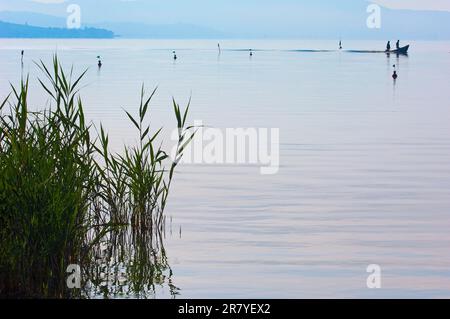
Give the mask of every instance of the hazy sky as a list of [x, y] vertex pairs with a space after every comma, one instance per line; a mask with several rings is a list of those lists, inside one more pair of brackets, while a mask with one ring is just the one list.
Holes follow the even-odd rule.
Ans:
[[[446, 0], [367, 0], [383, 5], [390, 8], [403, 9], [426, 10], [437, 10], [450, 11], [450, 1]], [[46, 4], [58, 4], [68, 2], [67, 0], [30, 0], [28, 1]], [[161, 1], [143, 0], [115, 0], [121, 2], [146, 2], [156, 4]], [[243, 1], [235, 1], [229, 0], [226, 2], [237, 3], [242, 4]], [[297, 3], [303, 2], [300, 0], [295, 1], [287, 1]], [[277, 3], [286, 2], [285, 0], [278, 0]]]
[[[287, 36], [299, 34], [302, 29], [309, 28], [312, 36], [321, 34], [333, 30], [337, 33], [345, 34], [360, 29], [362, 33], [366, 26], [367, 14], [366, 10], [370, 2], [375, 2], [385, 7], [393, 9], [432, 10], [450, 12], [450, 0], [289, 0], [69, 0], [0, 0], [0, 10], [13, 10], [30, 11], [62, 16], [67, 15], [66, 9], [69, 4], [79, 4], [82, 11], [82, 22], [86, 23], [113, 22], [123, 21], [130, 22], [144, 22], [150, 24], [163, 24], [184, 23], [201, 25], [236, 34], [247, 35], [257, 34], [270, 36], [283, 34]], [[423, 27], [442, 29], [448, 27], [442, 17]], [[390, 15], [393, 20], [401, 26], [412, 21], [399, 21], [408, 18], [401, 14], [399, 19]]]
[[373, 2], [383, 5], [389, 8], [398, 9], [426, 10], [450, 11], [450, 0], [373, 0]]
[[[333, 15], [337, 12], [353, 14], [363, 11], [370, 1], [366, 0], [0, 0], [0, 10], [19, 10], [36, 11], [63, 15], [68, 4], [79, 4], [86, 19], [97, 21], [106, 20], [139, 21], [145, 20], [153, 21], [157, 23], [192, 22], [211, 24], [221, 24], [225, 21], [229, 24], [245, 22], [272, 22], [283, 23], [287, 20], [316, 18], [320, 19], [329, 15]], [[388, 8], [403, 9], [430, 10], [439, 10], [450, 11], [450, 0], [371, 0]]]

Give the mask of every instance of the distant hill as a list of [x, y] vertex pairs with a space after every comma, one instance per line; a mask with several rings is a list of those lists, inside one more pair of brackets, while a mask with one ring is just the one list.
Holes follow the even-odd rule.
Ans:
[[62, 28], [56, 28], [50, 27], [50, 28], [11, 23], [0, 21], [0, 38], [99, 38], [114, 38], [114, 32], [105, 29], [91, 28], [72, 29]]
[[[161, 39], [165, 38], [174, 39], [200, 38], [204, 39], [228, 37], [227, 35], [214, 29], [190, 24], [176, 24], [154, 25], [136, 22], [107, 22], [85, 23], [81, 26], [85, 27], [98, 28], [110, 30], [117, 36], [124, 38], [138, 38]], [[65, 28], [67, 18], [38, 13], [21, 11], [0, 11], [0, 21], [3, 21], [16, 24], [27, 24], [39, 27]]]

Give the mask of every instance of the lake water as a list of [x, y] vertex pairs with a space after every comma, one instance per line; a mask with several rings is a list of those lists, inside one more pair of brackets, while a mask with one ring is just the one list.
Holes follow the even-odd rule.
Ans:
[[[38, 72], [32, 62], [41, 59], [48, 62], [55, 51], [67, 66], [73, 63], [78, 71], [90, 66], [82, 93], [87, 115], [95, 123], [102, 122], [109, 132], [116, 147], [136, 140], [133, 130], [122, 109], [137, 112], [140, 87], [144, 82], [149, 92], [158, 85], [158, 92], [152, 104], [152, 122], [155, 129], [163, 125], [168, 135], [175, 124], [171, 106], [172, 96], [183, 105], [192, 96], [190, 119], [218, 128], [280, 128], [280, 171], [274, 175], [261, 175], [255, 165], [184, 165], [178, 172], [166, 212], [172, 223], [166, 233], [165, 245], [173, 273], [173, 281], [183, 298], [245, 298], [360, 297], [364, 298], [433, 297], [450, 297], [450, 42], [412, 42], [409, 56], [336, 52], [290, 52], [296, 49], [336, 49], [337, 43], [330, 41], [221, 41], [222, 52], [219, 56], [216, 41], [78, 40], [0, 40], [0, 97], [5, 97], [9, 91], [9, 82], [18, 83], [21, 73], [20, 50], [25, 49], [24, 70], [32, 79], [30, 94], [37, 108], [47, 103], [35, 80]], [[366, 267], [374, 263], [381, 267], [382, 289], [368, 289]], [[385, 42], [344, 42], [344, 49], [384, 49]], [[393, 63], [398, 67], [399, 79], [394, 83], [391, 77]], [[101, 55], [104, 64], [100, 72], [96, 66], [96, 55]], [[156, 297], [170, 297], [167, 289], [163, 288]], [[254, 57], [240, 49], [255, 48]], [[173, 62], [171, 50], [177, 50], [178, 60]]]

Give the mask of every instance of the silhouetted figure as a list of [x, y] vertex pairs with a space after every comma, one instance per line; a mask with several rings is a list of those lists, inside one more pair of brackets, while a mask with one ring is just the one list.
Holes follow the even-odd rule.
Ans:
[[342, 46], [342, 42], [340, 39], [339, 44], [339, 48], [341, 51], [343, 47]]
[[177, 56], [175, 51], [173, 51], [174, 56], [173, 57], [174, 60], [177, 60]]
[[397, 50], [400, 49], [400, 40], [397, 40], [396, 44], [396, 48]]
[[221, 48], [220, 43], [218, 43], [218, 47], [219, 55], [221, 52]]
[[250, 51], [250, 57], [254, 56], [253, 55], [253, 52], [251, 48], [249, 51]]
[[391, 45], [389, 40], [386, 47], [386, 52], [389, 52], [391, 49]]

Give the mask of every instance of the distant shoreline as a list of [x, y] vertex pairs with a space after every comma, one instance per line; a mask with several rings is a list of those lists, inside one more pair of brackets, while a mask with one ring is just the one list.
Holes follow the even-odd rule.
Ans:
[[0, 38], [30, 39], [113, 39], [117, 36], [112, 31], [104, 29], [88, 27], [79, 29], [58, 28], [52, 27], [42, 27], [12, 23], [0, 21]]

